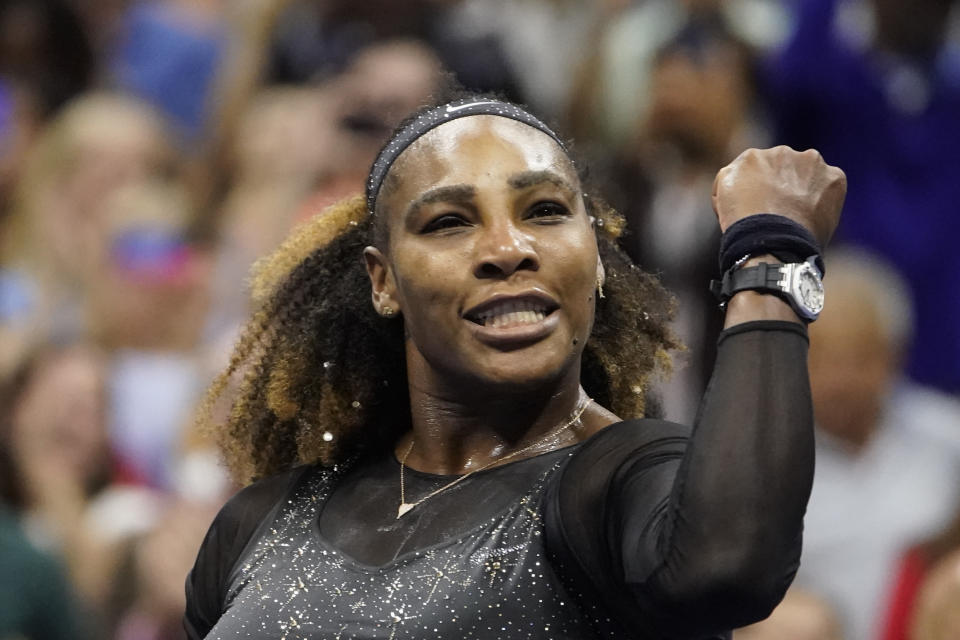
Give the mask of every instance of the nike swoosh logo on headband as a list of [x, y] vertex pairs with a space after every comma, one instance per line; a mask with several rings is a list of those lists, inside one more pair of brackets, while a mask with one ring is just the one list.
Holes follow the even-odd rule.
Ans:
[[446, 110], [447, 113], [453, 113], [461, 110], [479, 105], [488, 104], [499, 104], [495, 101], [477, 101], [457, 106], [447, 105]]

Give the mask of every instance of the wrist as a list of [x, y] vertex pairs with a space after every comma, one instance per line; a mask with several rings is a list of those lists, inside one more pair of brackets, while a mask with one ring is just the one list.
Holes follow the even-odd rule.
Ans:
[[735, 262], [732, 268], [725, 274], [722, 282], [715, 282], [710, 286], [721, 301], [721, 307], [726, 311], [725, 326], [729, 327], [745, 321], [762, 320], [781, 320], [806, 323], [815, 320], [823, 303], [823, 289], [816, 267], [812, 266], [812, 258], [803, 264], [787, 264], [769, 253], [753, 256], [744, 256]]

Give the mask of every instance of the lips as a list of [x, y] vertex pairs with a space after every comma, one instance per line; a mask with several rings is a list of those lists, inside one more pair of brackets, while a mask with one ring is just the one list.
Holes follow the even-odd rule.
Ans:
[[468, 310], [463, 316], [474, 336], [483, 343], [496, 348], [510, 350], [523, 347], [541, 340], [553, 333], [558, 326], [560, 314], [556, 312], [559, 306], [549, 295], [539, 292], [520, 295], [497, 295]]

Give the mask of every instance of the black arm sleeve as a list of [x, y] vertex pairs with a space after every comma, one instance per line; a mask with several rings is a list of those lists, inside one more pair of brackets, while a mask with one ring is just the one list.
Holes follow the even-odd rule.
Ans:
[[242, 489], [225, 504], [212, 523], [201, 546], [194, 566], [186, 580], [186, 609], [183, 622], [189, 640], [199, 640], [205, 637], [217, 622], [224, 611], [229, 579], [231, 572], [259, 526], [289, 492], [304, 471], [302, 467], [266, 479]]
[[811, 402], [806, 363], [807, 341], [805, 327], [794, 323], [766, 321], [740, 324], [721, 334], [714, 371], [693, 430], [654, 419], [621, 423], [595, 435], [571, 459], [547, 499], [547, 540], [562, 568], [587, 601], [610, 612], [621, 625], [640, 637], [695, 638], [718, 634], [767, 616], [782, 597], [798, 566], [803, 516], [811, 487], [814, 457]]

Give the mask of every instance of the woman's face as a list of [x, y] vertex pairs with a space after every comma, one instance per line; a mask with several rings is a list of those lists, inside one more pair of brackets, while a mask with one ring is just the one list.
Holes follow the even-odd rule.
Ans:
[[106, 425], [105, 371], [99, 357], [81, 348], [71, 348], [64, 352], [56, 354], [41, 364], [13, 409], [12, 450], [19, 461], [19, 465], [28, 475], [28, 480], [36, 480], [45, 474], [52, 473], [84, 485], [100, 471], [105, 461], [108, 447]]
[[424, 135], [397, 159], [380, 197], [379, 215], [385, 215], [390, 240], [384, 252], [369, 248], [366, 257], [378, 309], [389, 306], [402, 313], [406, 329], [408, 367], [413, 383], [419, 371], [449, 380], [502, 384], [537, 384], [579, 371], [579, 357], [592, 328], [595, 290], [600, 271], [595, 235], [583, 204], [578, 177], [565, 153], [548, 135], [521, 123], [497, 116], [476, 116], [451, 121]]

